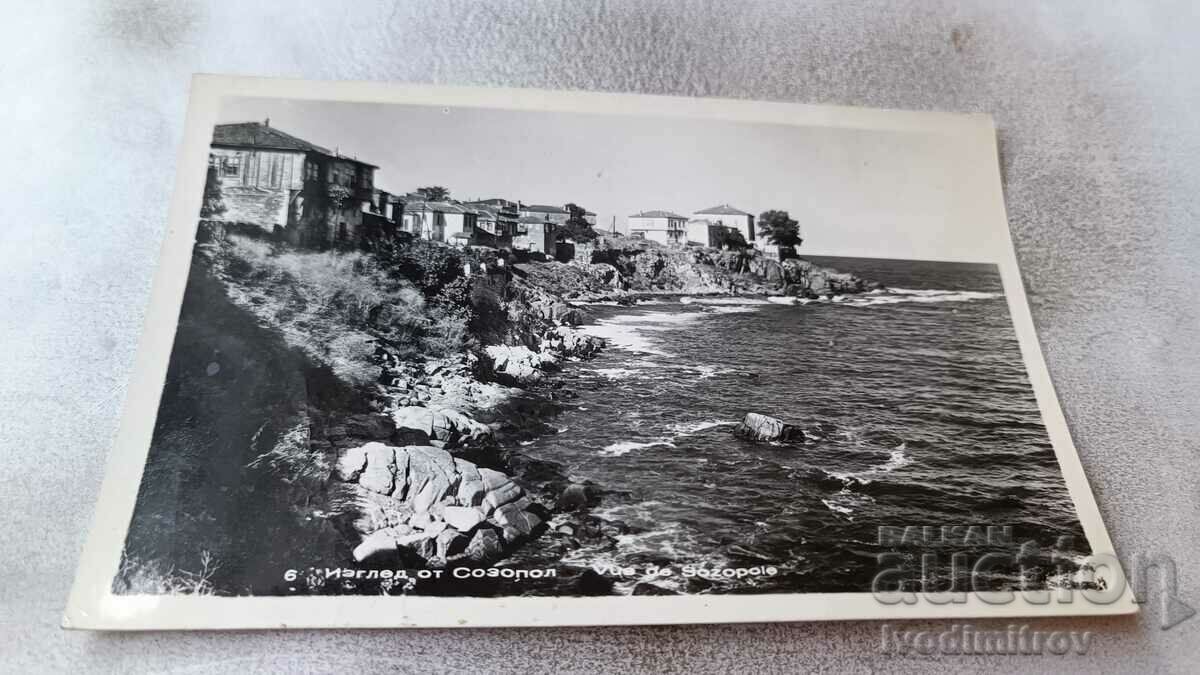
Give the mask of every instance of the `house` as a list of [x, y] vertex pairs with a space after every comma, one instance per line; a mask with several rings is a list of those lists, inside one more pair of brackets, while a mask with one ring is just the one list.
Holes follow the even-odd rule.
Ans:
[[631, 237], [642, 238], [670, 246], [683, 246], [686, 242], [686, 217], [672, 212], [659, 210], [650, 210], [631, 215], [627, 219], [627, 231]]
[[482, 205], [464, 205], [464, 208], [468, 208], [474, 211], [476, 217], [475, 224], [475, 244], [499, 248], [501, 247], [497, 244], [501, 241], [498, 210], [494, 207]]
[[551, 221], [544, 219], [544, 213], [542, 218], [535, 215], [523, 216], [519, 219], [518, 228], [518, 234], [513, 238], [512, 247], [517, 250], [521, 250], [553, 256], [555, 252], [555, 234], [556, 224]]
[[459, 246], [463, 246], [480, 243], [476, 234], [478, 214], [476, 209], [451, 201], [446, 202], [414, 200], [404, 205], [401, 229], [406, 232], [425, 240], [449, 243]]
[[714, 224], [739, 229], [748, 244], [755, 244], [756, 238], [754, 218], [752, 214], [740, 210], [727, 204], [723, 204], [694, 212], [691, 218], [709, 220]]
[[686, 244], [691, 245], [697, 245], [712, 248], [719, 248], [723, 246], [725, 241], [723, 234], [735, 231], [736, 228], [715, 223], [708, 219], [692, 219], [686, 223]]
[[520, 216], [523, 218], [536, 218], [559, 225], [563, 224], [570, 218], [570, 214], [568, 210], [562, 207], [545, 205], [520, 205]]
[[584, 218], [588, 225], [594, 228], [597, 223], [597, 217], [596, 213], [589, 211], [585, 211]]
[[271, 127], [267, 121], [215, 125], [209, 160], [218, 181], [226, 209], [219, 217], [224, 221], [250, 224], [283, 236], [294, 244], [319, 247], [358, 241], [362, 234], [364, 213], [370, 213], [372, 201], [375, 197], [374, 174], [378, 167], [324, 148]]
[[441, 202], [436, 202], [420, 200], [413, 200], [405, 204], [402, 216], [401, 229], [415, 237], [431, 241], [447, 242], [446, 211], [448, 204]]
[[499, 198], [488, 198], [464, 203], [469, 207], [485, 207], [495, 212], [495, 230], [493, 243], [487, 244], [499, 248], [510, 248], [513, 244], [513, 237], [518, 234], [518, 223], [520, 216], [520, 202]]
[[363, 203], [362, 226], [359, 233], [361, 238], [368, 241], [379, 238], [388, 238], [395, 235], [400, 226], [404, 205], [404, 201], [399, 197], [384, 190], [374, 189], [370, 203]]

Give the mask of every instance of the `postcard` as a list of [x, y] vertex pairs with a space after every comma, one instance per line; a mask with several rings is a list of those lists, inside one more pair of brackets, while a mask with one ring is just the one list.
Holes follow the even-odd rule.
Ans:
[[168, 228], [122, 422], [64, 621], [65, 627], [114, 630], [217, 628], [577, 625], [1127, 614], [1137, 610], [1065, 424], [1037, 341], [1006, 220], [993, 122], [986, 115], [888, 111], [728, 100], [199, 76], [194, 81]]

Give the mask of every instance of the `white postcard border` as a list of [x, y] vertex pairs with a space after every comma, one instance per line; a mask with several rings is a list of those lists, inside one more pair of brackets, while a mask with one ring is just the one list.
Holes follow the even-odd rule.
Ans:
[[[1093, 604], [1076, 595], [1076, 602], [1033, 604], [1021, 596], [1001, 605], [997, 594], [970, 595], [965, 603], [882, 604], [872, 593], [829, 593], [652, 597], [507, 597], [349, 596], [249, 597], [114, 595], [111, 590], [148, 453], [190, 265], [212, 130], [224, 98], [238, 96], [717, 119], [734, 121], [936, 134], [965, 147], [972, 159], [962, 171], [983, 172], [988, 193], [978, 196], [981, 227], [989, 235], [977, 261], [998, 264], [1022, 354], [1050, 439], [1084, 531], [1095, 554], [1115, 561], [1114, 551], [1063, 416], [1037, 340], [1006, 219], [993, 122], [988, 115], [895, 111], [735, 100], [493, 88], [432, 87], [368, 82], [323, 82], [197, 74], [193, 82], [168, 225], [115, 446], [109, 458], [94, 519], [63, 620], [64, 628], [123, 630], [322, 627], [428, 627], [659, 624], [868, 619], [975, 618], [1132, 614], [1138, 609], [1127, 583], [1122, 598], [1109, 604]], [[1112, 568], [1108, 578], [1124, 581], [1124, 571]]]

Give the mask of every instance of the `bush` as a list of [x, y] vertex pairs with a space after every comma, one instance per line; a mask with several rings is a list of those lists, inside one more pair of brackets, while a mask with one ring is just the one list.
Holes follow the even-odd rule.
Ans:
[[380, 252], [380, 260], [392, 273], [411, 282], [428, 298], [434, 298], [449, 284], [465, 275], [465, 265], [475, 261], [460, 251], [451, 247], [416, 239], [402, 245], [394, 246]]

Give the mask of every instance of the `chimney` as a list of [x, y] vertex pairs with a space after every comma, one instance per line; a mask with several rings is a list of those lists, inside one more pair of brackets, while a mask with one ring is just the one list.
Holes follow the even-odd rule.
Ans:
[[268, 116], [264, 121], [264, 126], [268, 128], [270, 127], [270, 119]]

